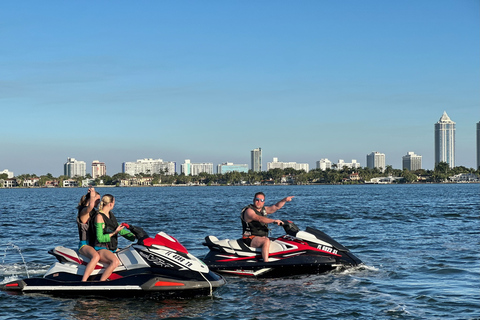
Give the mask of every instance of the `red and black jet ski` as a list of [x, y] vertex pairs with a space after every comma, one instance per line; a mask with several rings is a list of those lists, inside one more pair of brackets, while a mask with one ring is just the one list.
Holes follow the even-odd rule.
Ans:
[[280, 277], [304, 274], [313, 274], [325, 272], [340, 268], [345, 268], [362, 264], [361, 260], [356, 257], [345, 247], [321, 231], [308, 227], [302, 232], [292, 221], [283, 221], [283, 228], [287, 234], [277, 238], [271, 238], [269, 259], [267, 263], [263, 262], [260, 248], [253, 248], [246, 245], [242, 239], [232, 240], [228, 239], [219, 240], [214, 236], [207, 236], [203, 244], [211, 249], [202, 260], [208, 265], [210, 269], [216, 272], [233, 275], [263, 277]]
[[213, 291], [227, 283], [223, 277], [213, 272], [200, 260], [188, 252], [186, 248], [174, 238], [161, 231], [154, 238], [150, 238], [142, 228], [131, 226], [124, 224], [137, 238], [138, 242], [116, 252], [120, 264], [114, 271], [107, 281], [98, 281], [103, 271], [104, 264], [98, 263], [95, 269], [87, 282], [81, 282], [84, 271], [89, 259], [79, 254], [78, 251], [63, 247], [57, 247], [49, 251], [58, 261], [47, 272], [43, 277], [18, 280], [0, 285], [0, 290], [16, 293], [44, 293], [63, 296], [67, 295], [124, 296], [142, 296], [149, 295], [165, 297], [190, 297], [204, 295], [212, 295]]

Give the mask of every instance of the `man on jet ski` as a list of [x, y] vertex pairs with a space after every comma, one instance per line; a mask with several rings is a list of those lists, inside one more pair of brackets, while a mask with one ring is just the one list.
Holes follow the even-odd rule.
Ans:
[[277, 225], [281, 225], [284, 223], [280, 220], [276, 220], [268, 218], [267, 215], [275, 212], [283, 207], [286, 202], [290, 202], [294, 196], [290, 196], [282, 199], [274, 205], [270, 206], [264, 206], [265, 198], [265, 194], [262, 192], [257, 192], [254, 197], [253, 204], [251, 204], [242, 209], [241, 217], [243, 232], [243, 240], [245, 244], [254, 248], [262, 248], [262, 257], [264, 262], [268, 262], [269, 255], [270, 241], [268, 234], [269, 231], [268, 226], [269, 223], [276, 223]]

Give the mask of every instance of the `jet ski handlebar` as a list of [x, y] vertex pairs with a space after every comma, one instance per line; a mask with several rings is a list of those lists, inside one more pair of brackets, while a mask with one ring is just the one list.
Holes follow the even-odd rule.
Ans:
[[287, 220], [282, 220], [283, 224], [282, 226], [287, 234], [291, 235], [292, 236], [296, 236], [297, 232], [301, 230], [291, 221]]
[[121, 223], [122, 227], [123, 226], [133, 233], [133, 234], [138, 240], [138, 242], [139, 244], [143, 244], [143, 240], [144, 240], [150, 237], [149, 236], [141, 227], [134, 226], [126, 223]]

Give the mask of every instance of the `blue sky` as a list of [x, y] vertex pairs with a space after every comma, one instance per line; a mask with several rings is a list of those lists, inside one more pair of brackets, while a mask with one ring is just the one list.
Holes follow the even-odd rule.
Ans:
[[121, 171], [122, 162], [151, 158], [177, 162], [177, 169], [186, 158], [194, 162], [229, 162], [250, 164], [250, 150], [262, 147], [264, 164], [273, 158], [310, 164], [312, 170], [317, 160], [327, 158], [334, 162], [355, 159], [366, 167], [366, 154], [376, 151], [386, 153], [386, 163], [401, 169], [401, 157], [411, 151], [423, 156], [423, 168], [434, 169], [434, 125], [445, 110], [456, 125], [456, 166], [475, 167], [475, 125], [480, 119], [480, 2], [476, 0], [338, 1], [3, 1], [0, 12], [0, 105], [1, 111], [0, 170], [8, 169], [17, 175], [27, 173], [62, 175], [67, 156], [86, 161], [89, 173], [91, 160], [105, 161], [109, 176]]

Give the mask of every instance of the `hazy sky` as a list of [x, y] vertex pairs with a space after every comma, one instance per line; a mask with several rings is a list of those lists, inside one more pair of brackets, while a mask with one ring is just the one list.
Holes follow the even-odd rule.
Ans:
[[307, 162], [312, 170], [317, 160], [327, 158], [332, 161], [355, 159], [366, 167], [366, 154], [376, 151], [386, 153], [386, 164], [401, 169], [401, 157], [411, 151], [423, 156], [423, 168], [434, 169], [434, 126], [445, 110], [456, 125], [456, 166], [475, 167], [475, 125], [480, 119], [480, 4], [479, 0], [335, 1], [320, 0], [304, 1], [139, 1], [3, 1], [0, 6], [0, 170], [8, 169], [16, 175], [27, 173], [62, 175], [67, 156], [86, 161], [88, 173], [93, 159], [105, 162], [109, 176], [119, 172], [123, 162], [146, 158], [177, 162], [177, 171], [186, 158], [194, 162], [229, 162], [250, 164], [250, 150], [262, 147], [264, 167], [275, 156], [281, 161]]

